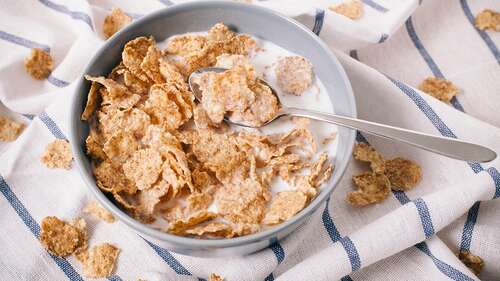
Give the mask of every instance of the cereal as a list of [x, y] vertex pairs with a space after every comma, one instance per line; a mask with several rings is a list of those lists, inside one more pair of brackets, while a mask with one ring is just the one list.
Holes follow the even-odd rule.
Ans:
[[45, 150], [41, 158], [41, 162], [49, 168], [61, 168], [69, 170], [71, 167], [71, 163], [73, 158], [69, 143], [67, 140], [60, 139], [56, 139], [47, 145]]
[[226, 184], [216, 192], [216, 200], [219, 213], [223, 215], [228, 220], [235, 223], [259, 223], [262, 219], [264, 214], [266, 202], [264, 192], [264, 187], [259, 182], [249, 178], [243, 177], [234, 183]]
[[141, 65], [143, 61], [147, 54], [150, 47], [156, 45], [152, 37], [139, 37], [125, 44], [124, 49], [122, 55], [122, 61], [125, 67], [133, 74], [139, 79], [146, 82], [149, 81], [148, 75], [142, 70]]
[[104, 208], [98, 203], [96, 201], [92, 201], [94, 202], [89, 203], [83, 210], [84, 213], [91, 214], [106, 222], [111, 223], [115, 222], [115, 217], [108, 210]]
[[303, 57], [297, 56], [288, 56], [290, 57], [285, 57], [279, 60], [276, 65], [275, 70], [278, 85], [280, 89], [287, 93], [293, 94], [298, 96], [303, 94], [311, 85], [313, 81], [313, 71], [312, 64], [308, 60]]
[[[92, 167], [97, 186], [134, 219], [146, 224], [156, 223], [155, 228], [177, 235], [206, 239], [217, 239], [248, 235], [260, 231], [264, 224], [274, 225], [287, 220], [307, 206], [319, 191], [320, 185], [330, 178], [334, 168], [326, 154], [316, 155], [316, 140], [309, 128], [309, 119], [295, 119], [295, 128], [267, 136], [257, 131], [234, 131], [223, 119], [257, 125], [266, 123], [278, 114], [279, 104], [271, 89], [258, 76], [258, 72], [248, 59], [256, 48], [256, 41], [248, 35], [236, 34], [223, 24], [216, 24], [206, 35], [186, 34], [169, 38], [166, 50], [161, 50], [152, 37], [139, 37], [125, 43], [121, 60], [107, 76], [94, 77], [86, 75], [86, 79], [92, 82], [82, 120], [88, 121], [90, 129], [86, 141], [86, 151], [92, 161]], [[203, 98], [197, 102], [186, 81], [190, 73], [198, 68], [211, 66], [224, 67], [226, 71], [219, 73], [211, 72], [199, 75], [197, 83], [203, 92]], [[80, 252], [77, 256], [91, 276], [108, 276], [113, 269], [96, 267], [99, 254], [91, 251]], [[110, 222], [114, 217], [94, 201], [83, 210]], [[275, 196], [270, 192], [274, 177], [280, 177], [289, 188]]]
[[92, 278], [103, 278], [111, 276], [115, 267], [116, 262], [120, 251], [117, 247], [108, 243], [103, 243], [93, 247], [82, 255], [81, 260], [83, 264], [83, 270], [85, 277]]
[[347, 17], [353, 20], [356, 20], [362, 17], [364, 11], [363, 8], [363, 3], [359, 0], [349, 0], [347, 1], [337, 5], [333, 5], [329, 7], [330, 10]]
[[202, 49], [206, 43], [206, 37], [202, 35], [194, 35], [188, 34], [186, 35], [182, 35], [176, 36], [169, 40], [165, 51], [170, 54], [185, 55], [198, 51]]
[[81, 219], [75, 220], [74, 224], [69, 224], [53, 216], [48, 216], [43, 219], [41, 225], [40, 241], [45, 248], [52, 254], [57, 256], [64, 257], [82, 250], [86, 247], [87, 238], [85, 222]]
[[358, 190], [349, 193], [347, 197], [347, 201], [352, 205], [358, 207], [365, 206], [371, 204], [380, 202], [384, 200], [389, 194], [391, 189], [389, 180], [384, 174], [370, 173], [366, 172], [359, 175], [353, 177], [353, 183], [357, 186]]
[[103, 32], [104, 34], [106, 39], [110, 37], [117, 32], [127, 25], [132, 21], [132, 18], [123, 12], [121, 9], [117, 8], [113, 8], [110, 14], [106, 16], [104, 20], [103, 27]]
[[15, 121], [9, 118], [2, 116], [0, 116], [0, 141], [10, 142], [15, 140], [20, 135], [24, 128], [24, 124]]
[[130, 181], [134, 182], [139, 190], [147, 189], [156, 181], [161, 172], [162, 160], [160, 154], [152, 149], [146, 148], [137, 151], [133, 153], [129, 159], [123, 164], [123, 170], [125, 175]]
[[30, 57], [26, 58], [24, 62], [25, 70], [26, 68], [27, 73], [31, 75], [31, 77], [38, 80], [42, 80], [47, 78], [50, 74], [54, 66], [54, 62], [52, 58], [49, 53], [39, 48], [35, 48], [31, 50]]
[[175, 234], [180, 234], [184, 233], [184, 230], [190, 227], [217, 217], [217, 214], [210, 212], [205, 211], [201, 211], [190, 215], [189, 217], [185, 218], [181, 218], [176, 220], [169, 223], [168, 232]]
[[201, 237], [210, 237], [229, 238], [233, 237], [235, 234], [233, 231], [232, 227], [228, 224], [220, 222], [211, 222], [205, 225], [200, 225], [186, 230], [185, 233], [188, 235], [195, 235]]
[[104, 145], [103, 150], [107, 157], [113, 161], [119, 163], [124, 162], [139, 148], [140, 144], [136, 139], [131, 132], [119, 130], [112, 134], [110, 138], [106, 142]]
[[480, 13], [476, 16], [475, 21], [475, 25], [478, 29], [483, 30], [485, 30], [500, 31], [500, 13], [497, 12], [492, 10], [486, 9]]
[[235, 143], [236, 141], [234, 136], [208, 131], [201, 131], [193, 144], [193, 150], [194, 154], [199, 161], [205, 163], [206, 167], [217, 174], [218, 178], [220, 178], [234, 169], [238, 165], [240, 164], [243, 158], [242, 152], [238, 148]]
[[208, 279], [208, 281], [224, 281], [224, 278], [215, 273], [211, 273]]
[[81, 116], [81, 121], [85, 121], [89, 120], [95, 111], [98, 106], [100, 96], [99, 94], [99, 90], [101, 86], [100, 84], [96, 82], [92, 82], [88, 93], [86, 105], [83, 112]]
[[401, 191], [406, 191], [411, 189], [417, 185], [421, 181], [422, 175], [422, 170], [420, 166], [414, 162], [410, 160], [404, 159], [399, 157], [385, 162], [386, 169], [385, 173], [391, 183], [391, 189]]
[[103, 146], [101, 143], [101, 138], [96, 131], [91, 129], [89, 134], [86, 140], [86, 151], [87, 153], [92, 159], [97, 160], [105, 160], [107, 157], [103, 150]]
[[149, 115], [143, 111], [136, 108], [132, 108], [131, 110], [123, 111], [117, 109], [113, 109], [108, 112], [104, 112], [100, 111], [97, 115], [97, 119], [99, 124], [99, 129], [106, 137], [110, 137], [112, 134], [118, 130], [123, 130], [128, 131], [133, 133], [136, 138], [141, 138], [145, 134], [147, 127], [151, 124], [151, 119]]
[[304, 208], [308, 200], [308, 197], [300, 191], [287, 191], [278, 193], [275, 199], [271, 203], [270, 209], [266, 214], [262, 222], [267, 225], [272, 225], [280, 223], [289, 219]]
[[449, 81], [444, 79], [431, 77], [426, 79], [417, 87], [422, 91], [444, 102], [449, 103], [459, 92], [458, 88]]
[[193, 104], [193, 100], [190, 94], [184, 93], [171, 84], [156, 84], [151, 87], [149, 97], [146, 101], [144, 107], [144, 111], [150, 115], [154, 124], [159, 124], [167, 130], [174, 130], [178, 128], [192, 117]]
[[113, 164], [109, 159], [105, 161], [100, 163], [94, 168], [94, 175], [96, 179], [96, 183], [102, 190], [115, 193], [123, 191], [127, 193], [132, 194], [137, 191], [137, 186], [131, 181], [126, 178], [124, 173], [122, 167]]
[[127, 94], [128, 89], [123, 85], [111, 79], [107, 79], [103, 77], [93, 77], [88, 75], [84, 75], [85, 79], [100, 84], [106, 88], [106, 96], [111, 99], [119, 97]]
[[469, 251], [465, 250], [461, 250], [458, 255], [459, 259], [470, 269], [477, 275], [479, 275], [481, 271], [484, 266], [484, 262], [482, 258], [478, 256], [473, 254]]
[[140, 66], [140, 67], [149, 78], [151, 80], [155, 83], [164, 83], [165, 79], [160, 72], [160, 59], [162, 55], [160, 50], [154, 45], [148, 47], [148, 49], [146, 54]]
[[139, 203], [137, 207], [137, 211], [139, 216], [143, 218], [148, 218], [152, 216], [157, 205], [161, 200], [162, 197], [166, 196], [170, 189], [169, 185], [165, 180], [161, 180], [151, 187], [151, 188], [144, 190], [139, 191], [138, 196], [138, 201]]
[[203, 193], [197, 192], [199, 193], [193, 193], [189, 195], [186, 199], [187, 211], [188, 213], [192, 213], [208, 209], [213, 200], [213, 196], [207, 193]]
[[367, 144], [363, 143], [359, 143], [355, 145], [353, 153], [354, 158], [357, 160], [370, 163], [370, 166], [373, 172], [378, 173], [384, 173], [385, 169], [385, 161], [382, 155], [378, 153], [375, 149]]

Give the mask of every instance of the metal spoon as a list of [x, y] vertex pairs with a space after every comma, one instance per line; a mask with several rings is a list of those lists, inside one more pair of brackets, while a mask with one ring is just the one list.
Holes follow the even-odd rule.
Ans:
[[[229, 118], [225, 118], [226, 122], [239, 126], [256, 128], [265, 126], [274, 121], [284, 116], [294, 116], [303, 117], [335, 124], [341, 126], [362, 131], [370, 134], [375, 135], [389, 139], [399, 141], [439, 154], [456, 159], [461, 160], [477, 162], [489, 162], [496, 158], [496, 152], [484, 146], [452, 138], [438, 136], [383, 124], [373, 122], [334, 114], [315, 111], [301, 108], [287, 107], [281, 104], [278, 96], [275, 90], [264, 81], [260, 81], [269, 86], [276, 97], [280, 105], [280, 109], [274, 118], [259, 126], [250, 126], [247, 124], [232, 122]], [[205, 72], [223, 72], [228, 70], [224, 68], [211, 67], [199, 69], [191, 74], [189, 78], [189, 85], [197, 100], [201, 102], [202, 98], [202, 93], [195, 81], [195, 77]]]

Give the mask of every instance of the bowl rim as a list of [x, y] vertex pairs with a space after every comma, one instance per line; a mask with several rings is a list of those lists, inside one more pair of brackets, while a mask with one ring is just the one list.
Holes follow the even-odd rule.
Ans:
[[[351, 84], [343, 67], [328, 46], [315, 34], [302, 24], [295, 20], [270, 9], [256, 5], [226, 1], [215, 0], [211, 1], [198, 1], [175, 4], [149, 14], [133, 22], [115, 34], [105, 42], [93, 56], [76, 84], [75, 91], [71, 100], [70, 129], [71, 146], [77, 168], [82, 178], [97, 200], [130, 228], [140, 234], [144, 235], [179, 246], [199, 249], [208, 248], [226, 248], [248, 244], [271, 239], [293, 225], [301, 223], [325, 201], [329, 198], [331, 194], [342, 178], [351, 160], [350, 157], [335, 169], [337, 176], [330, 184], [322, 187], [325, 191], [318, 194], [308, 206], [290, 219], [271, 228], [252, 234], [233, 238], [217, 239], [201, 239], [179, 236], [158, 230], [140, 222], [127, 214], [116, 205], [97, 187], [94, 177], [86, 172], [83, 163], [87, 160], [80, 146], [80, 141], [77, 137], [77, 122], [81, 122], [80, 116], [83, 109], [76, 106], [78, 99], [86, 98], [81, 96], [82, 94], [78, 92], [84, 85], [83, 75], [88, 72], [95, 63], [120, 36], [127, 33], [129, 29], [142, 24], [152, 18], [164, 16], [193, 8], [211, 8], [216, 7], [222, 9], [230, 8], [243, 9], [259, 14], [266, 14], [284, 21], [305, 33], [321, 47], [338, 66], [338, 72], [346, 86], [347, 97], [352, 117], [357, 117], [356, 103]], [[352, 154], [355, 139], [356, 131], [350, 130], [348, 136], [346, 146], [348, 155]]]

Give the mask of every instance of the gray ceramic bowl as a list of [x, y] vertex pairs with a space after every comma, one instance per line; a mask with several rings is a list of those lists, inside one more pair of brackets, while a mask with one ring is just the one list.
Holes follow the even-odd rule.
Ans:
[[[140, 36], [152, 35], [157, 41], [161, 41], [172, 35], [198, 31], [205, 31], [218, 22], [223, 22], [237, 32], [246, 33], [272, 42], [309, 59], [315, 67], [315, 72], [323, 82], [333, 102], [335, 112], [347, 116], [356, 117], [355, 103], [350, 84], [342, 67], [336, 58], [324, 43], [314, 34], [301, 24], [286, 17], [269, 10], [251, 5], [218, 1], [203, 1], [176, 5], [156, 12], [136, 21], [109, 39], [88, 64], [85, 73], [95, 76], [107, 75], [121, 59], [122, 48], [126, 42]], [[338, 135], [339, 141], [338, 153], [335, 157], [335, 171], [330, 181], [324, 185], [316, 198], [303, 210], [293, 218], [271, 229], [247, 236], [221, 240], [204, 240], [175, 236], [154, 229], [133, 219], [114, 204], [96, 185], [92, 172], [90, 162], [84, 151], [84, 144], [88, 131], [88, 124], [79, 120], [85, 104], [90, 84], [81, 77], [78, 82], [71, 106], [70, 135], [75, 161], [84, 180], [99, 202], [109, 210], [120, 220], [144, 238], [164, 248], [186, 255], [205, 256], [243, 255], [258, 251], [283, 238], [307, 220], [314, 211], [326, 200], [341, 178], [350, 160], [355, 137], [354, 131], [339, 127]]]

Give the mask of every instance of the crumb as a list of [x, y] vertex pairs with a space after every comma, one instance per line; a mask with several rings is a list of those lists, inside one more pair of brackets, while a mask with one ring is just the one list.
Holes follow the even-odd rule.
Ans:
[[475, 25], [478, 29], [483, 30], [485, 30], [500, 31], [500, 13], [497, 12], [492, 10], [486, 9], [480, 13], [476, 16], [475, 21]]
[[356, 207], [360, 207], [383, 201], [389, 194], [391, 189], [389, 179], [383, 174], [369, 173], [365, 172], [352, 178], [354, 183], [358, 188], [356, 191], [348, 193], [347, 198], [347, 202]]
[[115, 217], [108, 210], [104, 208], [98, 203], [94, 201], [90, 203], [83, 209], [84, 213], [96, 215], [95, 216], [102, 220], [106, 222], [111, 223], [115, 222]]
[[71, 163], [73, 158], [70, 146], [68, 140], [57, 139], [47, 145], [45, 151], [41, 157], [41, 162], [49, 168], [61, 168], [69, 170], [71, 167]]
[[353, 153], [354, 159], [361, 161], [370, 163], [371, 170], [376, 173], [384, 173], [385, 169], [385, 161], [382, 155], [377, 152], [374, 148], [366, 144], [362, 143], [355, 144], [355, 147]]
[[113, 8], [110, 14], [105, 17], [103, 25], [103, 32], [105, 36], [106, 39], [110, 37], [117, 32], [127, 25], [132, 21], [132, 18], [126, 14], [119, 8]]
[[422, 177], [422, 170], [420, 166], [414, 162], [410, 160], [404, 159], [399, 157], [394, 159], [385, 161], [385, 166], [386, 168], [385, 173], [391, 182], [391, 186], [392, 190], [405, 191], [409, 190], [413, 188], [421, 181]]
[[[215, 273], [211, 273], [208, 279], [208, 281], [224, 281], [224, 278]], [[247, 2], [252, 2], [250, 1], [244, 1]]]
[[16, 140], [19, 135], [20, 135], [24, 128], [25, 127], [23, 123], [17, 122], [9, 118], [2, 116], [0, 116], [0, 141], [9, 142]]
[[73, 224], [69, 224], [53, 216], [43, 218], [41, 225], [40, 241], [45, 248], [52, 254], [60, 257], [64, 257], [86, 249], [87, 242], [87, 238], [85, 221], [82, 219], [75, 220]]
[[284, 92], [299, 96], [303, 94], [312, 84], [313, 80], [313, 66], [308, 60], [303, 57], [299, 56], [289, 56], [283, 58], [278, 61], [275, 70], [278, 85]]
[[459, 92], [458, 88], [449, 81], [444, 79], [438, 78], [427, 78], [419, 85], [418, 89], [444, 102], [449, 103]]
[[363, 4], [361, 1], [357, 0], [349, 0], [347, 1], [337, 5], [333, 5], [329, 7], [330, 10], [337, 13], [345, 16], [353, 20], [356, 20], [362, 17], [363, 13], [364, 13]]
[[117, 260], [120, 249], [108, 243], [104, 243], [93, 247], [89, 250], [85, 252], [81, 255], [79, 259], [83, 265], [83, 269], [85, 277], [92, 278], [103, 278], [111, 276], [115, 267], [115, 264]]
[[31, 57], [26, 58], [24, 64], [26, 70], [28, 74], [30, 74], [33, 78], [38, 80], [42, 80], [48, 77], [54, 67], [54, 63], [52, 58], [49, 53], [41, 49], [35, 48], [31, 50]]
[[481, 271], [484, 266], [484, 262], [482, 258], [478, 256], [473, 254], [469, 251], [465, 250], [461, 250], [458, 255], [459, 259], [470, 269], [477, 275], [479, 275]]

